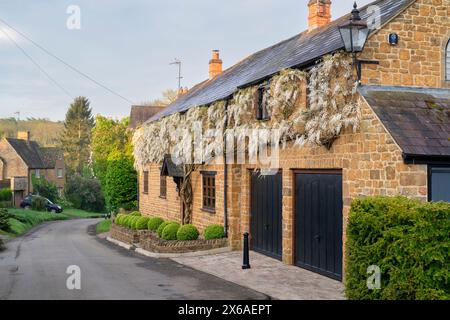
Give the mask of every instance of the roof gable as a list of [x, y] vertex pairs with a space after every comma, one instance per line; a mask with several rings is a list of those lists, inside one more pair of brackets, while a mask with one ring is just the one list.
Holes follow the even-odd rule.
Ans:
[[135, 129], [141, 125], [146, 121], [156, 114], [163, 110], [166, 107], [162, 106], [132, 106], [131, 108], [129, 125], [128, 128], [131, 129]]
[[[344, 48], [338, 27], [343, 22], [349, 19], [350, 13], [334, 21], [323, 27], [310, 32], [303, 32], [298, 35], [256, 53], [252, 55], [226, 70], [222, 74], [191, 89], [188, 93], [177, 100], [161, 112], [149, 119], [150, 122], [177, 112], [183, 112], [195, 106], [207, 105], [230, 96], [240, 88], [263, 80], [275, 74], [284, 69], [308, 65], [325, 55]], [[381, 24], [383, 25], [399, 14], [416, 0], [378, 0], [361, 8], [361, 19], [368, 19], [371, 14], [368, 9], [371, 5], [376, 5], [380, 8], [381, 16]]]
[[6, 138], [6, 140], [22, 159], [25, 163], [30, 169], [46, 169], [47, 167], [44, 161], [42, 153], [41, 153], [39, 145], [34, 141], [21, 140], [21, 139]]

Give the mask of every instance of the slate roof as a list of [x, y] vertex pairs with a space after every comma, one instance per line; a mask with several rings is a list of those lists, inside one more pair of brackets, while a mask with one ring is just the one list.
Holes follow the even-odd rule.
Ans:
[[40, 150], [40, 148], [37, 142], [11, 138], [5, 138], [8, 142], [14, 149], [17, 153], [24, 161], [29, 168], [30, 169], [47, 169], [48, 167], [44, 160], [43, 156]]
[[[173, 113], [185, 111], [192, 107], [209, 104], [229, 97], [238, 89], [261, 81], [286, 68], [303, 67], [309, 65], [324, 55], [331, 53], [344, 48], [338, 28], [340, 24], [349, 19], [350, 13], [334, 21], [323, 27], [310, 32], [305, 31], [289, 39], [256, 53], [241, 61], [213, 79], [202, 83], [196, 86], [161, 112], [149, 119], [148, 123]], [[416, 0], [378, 0], [361, 8], [361, 18], [367, 20], [370, 14], [368, 10], [369, 6], [376, 5], [380, 8], [382, 26], [396, 16]], [[349, 3], [349, 13], [351, 10], [351, 3]]]
[[371, 107], [402, 150], [404, 154], [405, 160], [411, 161], [428, 159], [443, 160], [450, 161], [450, 89], [436, 89], [380, 86], [362, 86], [358, 90]]
[[165, 155], [161, 169], [161, 175], [164, 176], [182, 178], [184, 177], [184, 173], [183, 166], [181, 165], [176, 165], [172, 160], [171, 155]]
[[156, 114], [164, 109], [166, 107], [158, 106], [138, 106], [136, 105], [131, 107], [130, 118], [130, 120], [128, 128], [131, 129], [135, 129], [141, 125], [146, 121]]
[[40, 148], [40, 150], [42, 157], [44, 163], [47, 168], [55, 168], [56, 166], [56, 161], [59, 159], [63, 159], [63, 153], [62, 149], [54, 147], [48, 147], [44, 148]]

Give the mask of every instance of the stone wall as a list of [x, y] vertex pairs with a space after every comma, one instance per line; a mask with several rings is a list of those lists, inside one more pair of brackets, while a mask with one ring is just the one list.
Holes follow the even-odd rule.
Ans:
[[[372, 65], [364, 65], [362, 72], [362, 84], [434, 87], [450, 87], [450, 81], [445, 81], [444, 72], [444, 56], [446, 45], [450, 38], [450, 0], [417, 0], [414, 4], [370, 37], [360, 58], [364, 60], [375, 60], [380, 62], [380, 66]], [[391, 46], [388, 41], [389, 33], [397, 33], [399, 37], [399, 43], [395, 46]]]
[[210, 250], [218, 248], [226, 247], [228, 243], [227, 239], [221, 239], [205, 240], [201, 239], [192, 241], [168, 241], [160, 239], [154, 232], [150, 231], [140, 231], [140, 244], [143, 249], [151, 252], [160, 253], [183, 253], [199, 251]]
[[139, 232], [135, 230], [131, 230], [131, 229], [119, 226], [114, 223], [112, 223], [110, 229], [110, 237], [125, 243], [130, 244], [138, 243], [140, 239], [139, 236]]
[[[29, 175], [28, 168], [24, 161], [20, 158], [16, 152], [5, 139], [0, 139], [0, 154], [3, 161], [3, 173], [4, 177], [2, 177], [3, 180], [10, 179], [14, 177], [28, 177]], [[25, 190], [25, 194], [29, 192], [29, 190]], [[27, 184], [30, 185], [30, 182]]]

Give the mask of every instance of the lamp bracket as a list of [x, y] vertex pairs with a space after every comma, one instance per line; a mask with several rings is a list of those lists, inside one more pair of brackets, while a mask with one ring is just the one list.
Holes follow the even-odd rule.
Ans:
[[362, 75], [362, 66], [363, 64], [374, 65], [379, 65], [380, 63], [379, 61], [369, 60], [359, 60], [355, 58], [355, 61], [357, 68], [358, 83], [362, 82], [361, 81]]

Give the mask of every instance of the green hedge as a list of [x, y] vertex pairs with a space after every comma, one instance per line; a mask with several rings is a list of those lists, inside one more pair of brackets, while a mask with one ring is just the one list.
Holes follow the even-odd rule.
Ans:
[[199, 232], [195, 226], [188, 224], [189, 225], [184, 225], [180, 227], [178, 231], [176, 236], [177, 238], [177, 240], [185, 241], [190, 240], [197, 240], [199, 236]]
[[177, 233], [180, 228], [180, 224], [176, 223], [171, 223], [167, 225], [163, 230], [161, 238], [165, 240], [177, 240]]
[[224, 227], [220, 225], [212, 225], [207, 227], [206, 227], [204, 231], [204, 236], [206, 240], [217, 239], [225, 238]]
[[147, 230], [148, 226], [149, 217], [141, 216], [143, 217], [139, 217], [136, 221], [136, 229], [139, 230]]
[[0, 230], [7, 231], [10, 229], [9, 219], [11, 218], [11, 214], [9, 213], [7, 209], [4, 209], [0, 208]]
[[12, 199], [12, 193], [11, 189], [7, 188], [3, 188], [5, 189], [0, 189], [0, 202], [10, 202]]
[[156, 232], [161, 224], [165, 222], [164, 221], [162, 218], [156, 217], [152, 217], [154, 218], [150, 218], [148, 222], [148, 230], [151, 230]]
[[[391, 198], [383, 197], [377, 197], [354, 200], [351, 207], [347, 229], [345, 293], [348, 299], [399, 299], [403, 300], [428, 299], [450, 299], [450, 203], [424, 203], [402, 197]], [[368, 266], [377, 265], [381, 271], [381, 284], [380, 289], [371, 290], [367, 289]]]

